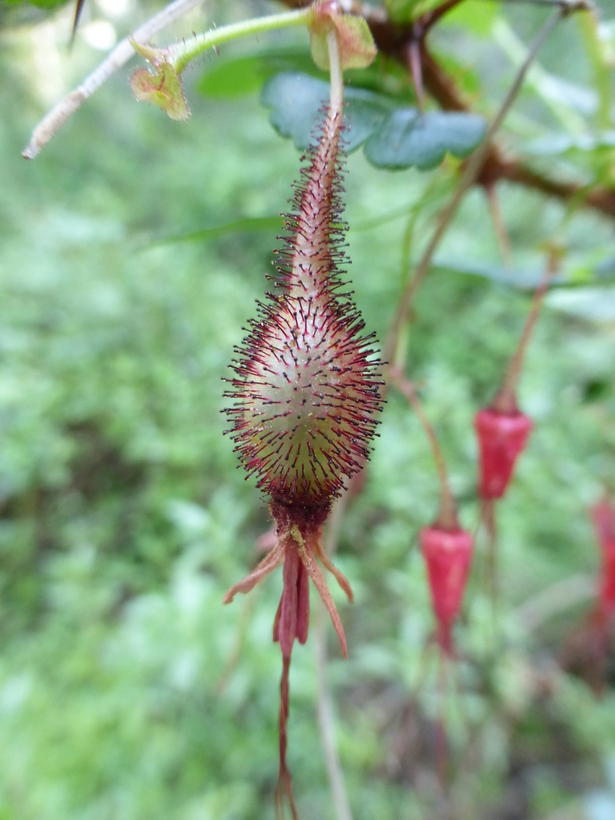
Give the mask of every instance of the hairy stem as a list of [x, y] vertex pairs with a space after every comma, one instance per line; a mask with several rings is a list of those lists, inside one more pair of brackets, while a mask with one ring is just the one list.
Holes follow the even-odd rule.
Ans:
[[193, 38], [187, 42], [178, 43], [168, 48], [169, 61], [178, 73], [181, 73], [190, 62], [204, 52], [215, 46], [219, 46], [239, 38], [272, 30], [300, 25], [309, 25], [313, 16], [311, 8], [306, 8], [247, 20], [210, 30]]

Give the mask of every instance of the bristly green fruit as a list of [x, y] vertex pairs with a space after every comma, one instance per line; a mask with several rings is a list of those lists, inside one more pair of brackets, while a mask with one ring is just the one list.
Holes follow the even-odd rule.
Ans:
[[381, 403], [379, 388], [381, 381], [371, 345], [373, 336], [362, 336], [364, 323], [349, 293], [342, 293], [339, 265], [344, 259], [343, 244], [346, 227], [342, 222], [338, 114], [326, 120], [323, 140], [312, 152], [293, 201], [294, 211], [286, 217], [285, 245], [280, 251], [276, 289], [259, 308], [259, 317], [251, 323], [251, 332], [238, 350], [239, 358], [232, 366], [235, 374], [227, 395], [237, 402], [227, 410], [236, 450], [249, 475], [256, 474], [258, 485], [271, 499], [289, 505], [312, 507], [327, 505], [340, 493], [345, 480], [361, 469], [369, 453], [369, 442], [373, 438]]

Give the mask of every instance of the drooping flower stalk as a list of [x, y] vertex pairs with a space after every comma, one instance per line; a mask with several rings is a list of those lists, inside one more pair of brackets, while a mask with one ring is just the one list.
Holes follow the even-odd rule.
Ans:
[[438, 514], [430, 526], [422, 528], [419, 534], [419, 544], [426, 563], [433, 610], [437, 624], [437, 641], [443, 655], [451, 655], [455, 652], [452, 637], [452, 627], [460, 611], [473, 553], [474, 538], [460, 526], [456, 502], [452, 493], [444, 458], [435, 432], [416, 393], [414, 385], [402, 376], [398, 369], [391, 369], [391, 375], [400, 391], [406, 398], [419, 419], [428, 438], [437, 468], [440, 485], [440, 506]]
[[235, 402], [227, 411], [236, 450], [249, 476], [255, 475], [258, 487], [268, 496], [278, 541], [250, 575], [229, 589], [223, 601], [228, 604], [239, 591], [245, 593], [283, 562], [283, 592], [274, 621], [273, 639], [280, 644], [283, 662], [280, 709], [279, 748], [280, 762], [276, 804], [280, 816], [287, 797], [294, 817], [296, 813], [286, 755], [289, 700], [288, 679], [293, 641], [306, 642], [309, 624], [309, 579], [313, 582], [331, 618], [345, 657], [348, 653], [342, 624], [318, 562], [332, 573], [351, 601], [351, 585], [324, 554], [321, 531], [335, 497], [341, 493], [345, 480], [360, 470], [368, 456], [381, 402], [379, 395], [380, 378], [371, 345], [373, 336], [361, 336], [365, 324], [348, 293], [341, 293], [340, 262], [344, 261], [340, 166], [340, 141], [343, 107], [343, 81], [336, 30], [332, 26], [326, 35], [331, 73], [331, 95], [318, 145], [311, 149], [293, 200], [293, 211], [286, 216], [287, 233], [280, 251], [274, 292], [268, 294], [232, 366], [235, 374], [227, 394]]
[[[443, 791], [447, 790], [448, 746], [445, 706], [447, 667], [456, 655], [453, 637], [453, 626], [460, 612], [473, 555], [474, 537], [460, 526], [457, 505], [451, 489], [445, 460], [436, 433], [418, 396], [414, 384], [403, 377], [402, 371], [394, 366], [389, 372], [393, 382], [406, 399], [418, 417], [428, 439], [436, 466], [440, 485], [440, 501], [438, 513], [432, 524], [421, 529], [419, 533], [419, 545], [425, 562], [433, 612], [436, 620], [435, 640], [438, 650], [438, 717], [435, 729], [435, 749], [438, 777]], [[434, 639], [430, 637], [424, 646], [426, 651]], [[421, 664], [426, 664], [427, 654], [425, 650]]]
[[517, 389], [526, 353], [546, 295], [561, 258], [561, 249], [555, 245], [549, 248], [545, 272], [535, 292], [530, 310], [518, 344], [509, 364], [502, 383], [491, 404], [477, 413], [474, 422], [479, 448], [479, 476], [478, 489], [481, 500], [481, 518], [487, 534], [487, 572], [491, 598], [495, 605], [497, 598], [496, 546], [497, 540], [495, 502], [504, 496], [512, 479], [517, 461], [526, 446], [533, 427], [533, 420], [519, 409], [517, 401]]

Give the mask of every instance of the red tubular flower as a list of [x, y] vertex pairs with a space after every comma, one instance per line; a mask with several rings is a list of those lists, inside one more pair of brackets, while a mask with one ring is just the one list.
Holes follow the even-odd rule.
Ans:
[[525, 447], [533, 426], [532, 420], [520, 411], [509, 413], [499, 412], [492, 408], [485, 408], [475, 415], [475, 424], [479, 445], [480, 470], [479, 491], [481, 498], [488, 500], [498, 499], [504, 495], [512, 477], [516, 461]]
[[461, 529], [451, 530], [442, 529], [437, 523], [429, 527], [423, 528], [419, 535], [419, 544], [426, 563], [433, 609], [438, 623], [437, 639], [442, 650], [449, 654], [453, 652], [452, 635], [452, 626], [460, 610], [473, 554], [473, 538], [471, 534]]

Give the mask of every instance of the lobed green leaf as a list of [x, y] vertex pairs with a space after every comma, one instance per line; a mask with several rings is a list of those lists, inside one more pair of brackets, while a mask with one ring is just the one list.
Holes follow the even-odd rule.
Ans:
[[478, 115], [454, 112], [429, 112], [423, 115], [414, 108], [401, 108], [392, 111], [374, 131], [367, 141], [365, 147], [366, 155], [373, 165], [394, 170], [415, 166], [420, 170], [429, 170], [440, 164], [447, 152], [459, 158], [467, 157], [483, 138], [486, 128], [486, 121]]
[[[317, 139], [318, 124], [321, 120], [323, 111], [329, 100], [329, 84], [316, 78], [301, 74], [280, 73], [264, 84], [260, 102], [272, 109], [270, 121], [281, 136], [291, 138], [298, 149], [304, 150]], [[357, 88], [346, 88], [345, 93], [346, 105], [344, 119], [347, 130], [345, 134], [345, 147], [348, 152], [356, 150], [369, 136], [392, 108], [392, 102], [380, 94]]]
[[[454, 112], [432, 112], [422, 115], [414, 108], [396, 106], [389, 97], [363, 89], [350, 87], [345, 90], [346, 109], [345, 114], [347, 151], [351, 152], [365, 143], [365, 156], [375, 166], [393, 170], [414, 167], [424, 171], [439, 165], [447, 152], [463, 159], [478, 145], [484, 134], [486, 125], [484, 118], [477, 115]], [[261, 102], [272, 109], [269, 121], [282, 136], [291, 138], [300, 150], [306, 149], [315, 138], [319, 121], [329, 96], [329, 83], [301, 74], [281, 73], [269, 80], [262, 89]]]

